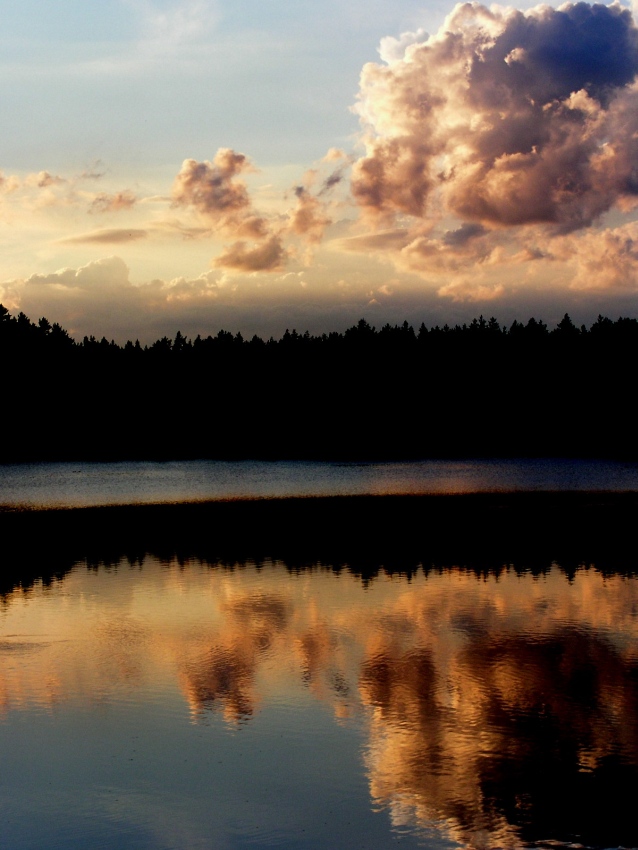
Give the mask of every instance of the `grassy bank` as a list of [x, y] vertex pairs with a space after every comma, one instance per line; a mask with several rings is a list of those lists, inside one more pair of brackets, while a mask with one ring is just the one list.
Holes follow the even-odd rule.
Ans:
[[635, 535], [638, 493], [530, 493], [435, 496], [383, 496], [245, 500], [178, 504], [144, 505], [52, 510], [0, 511], [0, 591], [65, 574], [77, 561], [97, 566], [139, 561], [145, 554], [186, 563], [192, 559], [229, 565], [270, 560], [282, 561], [290, 570], [305, 569], [319, 564], [334, 569], [349, 569], [367, 579], [382, 569], [409, 574], [417, 569], [465, 568], [479, 573], [497, 573], [506, 567], [543, 573], [554, 562], [569, 574], [583, 564], [603, 571], [633, 573], [638, 565], [638, 545]]

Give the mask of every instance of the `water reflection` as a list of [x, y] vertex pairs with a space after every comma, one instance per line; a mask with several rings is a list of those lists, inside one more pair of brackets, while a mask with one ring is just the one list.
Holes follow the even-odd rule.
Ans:
[[630, 800], [637, 787], [636, 694], [637, 661], [628, 662], [604, 639], [570, 628], [535, 643], [514, 635], [491, 640], [487, 635], [472, 636], [455, 660], [455, 679], [442, 679], [432, 652], [425, 648], [406, 653], [380, 652], [365, 664], [360, 685], [365, 701], [374, 708], [368, 758], [373, 799], [391, 805], [395, 824], [443, 819], [459, 842], [473, 844], [478, 836], [490, 836], [490, 844], [511, 846], [521, 839], [533, 842], [542, 838], [607, 846], [636, 844], [635, 817]]
[[266, 654], [273, 649], [273, 645], [286, 632], [291, 612], [291, 604], [286, 598], [274, 594], [263, 593], [226, 600], [220, 607], [224, 615], [222, 633], [212, 638], [212, 645], [203, 652], [197, 652], [190, 656], [183, 667], [182, 682], [191, 709], [196, 716], [201, 716], [204, 711], [222, 707], [226, 720], [239, 722], [253, 714], [258, 698], [255, 683], [257, 669]]
[[[505, 571], [495, 578], [454, 571], [405, 578], [383, 574], [365, 584], [349, 573], [315, 569], [292, 574], [276, 564], [228, 569], [203, 564], [163, 565], [148, 557], [141, 568], [91, 571], [78, 567], [56, 586], [8, 596], [0, 615], [0, 706], [7, 724], [22, 713], [91, 712], [126, 701], [142, 716], [149, 704], [173, 705], [169, 728], [207, 729], [217, 717], [241, 740], [272, 708], [287, 749], [301, 747], [317, 722], [312, 704], [326, 707], [337, 721], [322, 746], [339, 750], [344, 727], [355, 744], [363, 735], [363, 763], [372, 810], [385, 812], [402, 840], [443, 846], [446, 841], [470, 847], [515, 847], [553, 841], [597, 847], [638, 846], [638, 827], [633, 811], [638, 785], [638, 579], [582, 569], [571, 580], [556, 569], [539, 578]], [[356, 774], [362, 763], [352, 758], [338, 770]], [[317, 781], [315, 763], [308, 762], [303, 782]], [[303, 846], [290, 835], [281, 834], [280, 845]], [[292, 793], [273, 764], [283, 794]], [[175, 709], [177, 695], [187, 710], [184, 715]], [[248, 775], [255, 769], [250, 757], [244, 765]]]
[[166, 462], [138, 461], [92, 463], [78, 462], [11, 464], [0, 464], [0, 506], [47, 507], [174, 503], [205, 500], [377, 494], [425, 494], [534, 491], [588, 491], [625, 492], [638, 490], [638, 470], [635, 464], [609, 460], [555, 459], [479, 459], [436, 460], [401, 462], [235, 461], [194, 460]]

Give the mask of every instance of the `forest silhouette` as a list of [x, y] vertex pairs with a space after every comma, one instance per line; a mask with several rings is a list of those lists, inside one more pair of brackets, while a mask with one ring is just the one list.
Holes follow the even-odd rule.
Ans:
[[64, 328], [43, 318], [35, 323], [22, 313], [14, 317], [0, 304], [0, 354], [5, 365], [4, 410], [1, 428], [0, 461], [213, 458], [290, 458], [347, 460], [470, 457], [556, 456], [636, 458], [632, 384], [629, 379], [638, 347], [638, 319], [599, 317], [589, 328], [576, 326], [567, 314], [554, 330], [535, 318], [505, 326], [482, 316], [468, 324], [415, 329], [407, 323], [375, 329], [363, 319], [345, 331], [315, 336], [288, 331], [279, 339], [245, 338], [221, 329], [217, 335], [188, 339], [179, 332], [146, 346], [86, 337], [77, 343]]

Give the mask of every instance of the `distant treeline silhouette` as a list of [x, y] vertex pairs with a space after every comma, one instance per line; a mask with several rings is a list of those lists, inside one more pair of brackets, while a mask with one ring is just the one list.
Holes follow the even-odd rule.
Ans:
[[462, 325], [415, 329], [407, 323], [375, 329], [363, 319], [343, 333], [313, 335], [288, 331], [279, 339], [246, 338], [221, 329], [215, 336], [188, 339], [179, 332], [146, 346], [86, 337], [77, 343], [66, 330], [42, 317], [36, 324], [22, 313], [14, 317], [0, 304], [0, 352], [4, 366], [3, 409], [0, 430], [0, 460], [234, 457], [365, 459], [459, 456], [612, 456], [633, 459], [637, 456], [634, 406], [638, 319], [599, 317], [589, 328], [576, 326], [567, 314], [554, 330], [535, 318], [505, 326], [482, 317]]

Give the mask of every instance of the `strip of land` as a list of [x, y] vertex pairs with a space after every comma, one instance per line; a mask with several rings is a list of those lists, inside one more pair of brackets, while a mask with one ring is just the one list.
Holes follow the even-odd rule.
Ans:
[[636, 573], [638, 565], [638, 544], [635, 533], [638, 510], [638, 493], [534, 492], [530, 493], [417, 496], [372, 496], [249, 500], [38, 510], [0, 509], [0, 591], [63, 575], [78, 562], [96, 566], [140, 561], [147, 554], [169, 561], [196, 561], [230, 566], [250, 562], [280, 561], [293, 571], [321, 565], [337, 570], [346, 568], [367, 578], [383, 570], [410, 574], [418, 569], [463, 568], [485, 575], [509, 568], [541, 573], [556, 563], [569, 574], [584, 565], [608, 572]]

